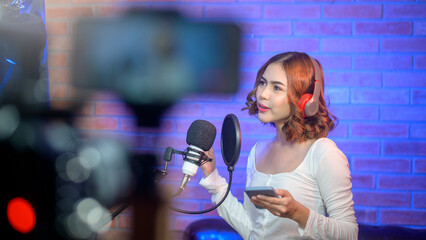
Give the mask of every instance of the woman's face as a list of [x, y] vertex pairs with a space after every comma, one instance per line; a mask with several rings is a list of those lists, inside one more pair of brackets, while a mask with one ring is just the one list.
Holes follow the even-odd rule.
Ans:
[[258, 117], [261, 122], [265, 123], [269, 123], [273, 122], [277, 128], [284, 123], [284, 119], [288, 117], [290, 113], [290, 106], [288, 102], [287, 93], [287, 88], [288, 84], [287, 77], [285, 73], [284, 69], [280, 63], [271, 63], [266, 69], [261, 79], [256, 91], [256, 96], [258, 111]]

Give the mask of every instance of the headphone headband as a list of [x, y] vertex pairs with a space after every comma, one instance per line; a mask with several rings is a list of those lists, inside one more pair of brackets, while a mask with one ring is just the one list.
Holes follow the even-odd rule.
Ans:
[[299, 106], [302, 110], [304, 113], [305, 117], [311, 117], [315, 115], [318, 111], [319, 107], [319, 98], [321, 90], [321, 73], [319, 65], [316, 59], [315, 59], [308, 55], [310, 59], [310, 61], [313, 67], [315, 83], [314, 84], [314, 90], [312, 95], [310, 94], [304, 94], [299, 102]]
[[318, 63], [316, 59], [315, 59], [310, 56], [309, 57], [312, 64], [314, 73], [314, 77], [315, 81], [317, 81], [321, 82], [320, 72], [320, 68]]
[[[311, 102], [319, 102], [319, 98], [321, 90], [321, 84], [322, 80], [321, 77], [321, 73], [319, 65], [316, 59], [315, 59], [310, 56], [309, 56], [311, 61], [313, 65], [314, 73], [315, 84], [314, 87], [313, 96]], [[313, 114], [314, 115], [316, 112]], [[317, 109], [316, 111], [318, 111]]]

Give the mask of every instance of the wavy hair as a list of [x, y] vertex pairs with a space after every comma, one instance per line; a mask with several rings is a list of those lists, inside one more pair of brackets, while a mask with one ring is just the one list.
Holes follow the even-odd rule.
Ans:
[[314, 70], [310, 58], [307, 54], [298, 52], [287, 52], [276, 55], [271, 58], [261, 67], [257, 73], [254, 89], [248, 95], [246, 105], [242, 110], [248, 110], [249, 114], [257, 116], [258, 110], [256, 98], [256, 92], [262, 76], [268, 66], [272, 63], [280, 63], [285, 71], [288, 82], [287, 98], [290, 105], [290, 115], [286, 118], [282, 130], [286, 137], [287, 141], [294, 142], [302, 142], [308, 139], [315, 139], [327, 136], [330, 131], [334, 129], [337, 124], [337, 118], [329, 112], [324, 97], [324, 79], [322, 67], [319, 61], [321, 81], [321, 91], [319, 99], [319, 110], [313, 117], [304, 117], [303, 110], [299, 108], [298, 103], [302, 95], [306, 93], [313, 94], [315, 80], [314, 77]]

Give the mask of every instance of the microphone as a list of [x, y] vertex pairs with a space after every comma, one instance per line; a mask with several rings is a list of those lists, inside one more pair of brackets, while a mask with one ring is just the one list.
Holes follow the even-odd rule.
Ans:
[[179, 195], [184, 189], [190, 178], [196, 174], [198, 167], [207, 161], [211, 161], [204, 152], [209, 150], [212, 146], [216, 136], [216, 130], [215, 126], [211, 123], [207, 121], [203, 120], [195, 120], [188, 129], [186, 141], [189, 146], [184, 153], [184, 162], [182, 167], [182, 171], [184, 175], [178, 191], [175, 196]]
[[[187, 142], [191, 147], [188, 147], [186, 152], [180, 152], [170, 148], [167, 149], [163, 160], [170, 161], [172, 153], [179, 153], [183, 155], [185, 160], [183, 169], [184, 175], [180, 189], [173, 197], [179, 195], [183, 190], [191, 175], [188, 173], [196, 172], [199, 166], [203, 164], [203, 161], [211, 161], [205, 155], [205, 154], [192, 146], [196, 146], [205, 151], [211, 148], [216, 134], [216, 130], [212, 124], [206, 121], [198, 120], [193, 123], [188, 131]], [[241, 133], [238, 118], [233, 114], [227, 114], [222, 125], [221, 140], [221, 147], [223, 159], [228, 168], [229, 176], [229, 182], [227, 190], [222, 200], [212, 207], [208, 209], [199, 211], [190, 211], [179, 209], [169, 206], [169, 208], [175, 211], [188, 214], [203, 214], [212, 211], [221, 205], [229, 194], [232, 181], [232, 174], [239, 157], [241, 145]], [[196, 158], [198, 157], [199, 162], [196, 162], [195, 167], [187, 164], [192, 164], [192, 157]]]

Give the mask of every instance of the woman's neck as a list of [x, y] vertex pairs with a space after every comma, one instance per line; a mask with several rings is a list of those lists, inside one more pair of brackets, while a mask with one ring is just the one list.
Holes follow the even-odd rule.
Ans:
[[274, 142], [279, 143], [277, 144], [285, 145], [289, 143], [287, 140], [287, 136], [285, 134], [282, 129], [284, 125], [285, 124], [279, 124], [275, 123], [276, 129], [276, 136], [274, 140]]
[[285, 124], [279, 124], [275, 123], [276, 129], [276, 136], [274, 140], [272, 141], [276, 144], [278, 144], [284, 146], [296, 146], [302, 144], [307, 144], [309, 145], [313, 143], [316, 139], [306, 139], [305, 141], [299, 142], [291, 142], [287, 140], [287, 136], [286, 135], [282, 129], [284, 125]]

